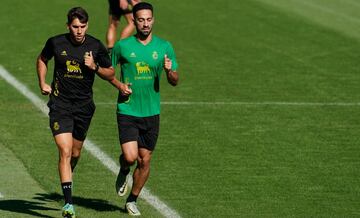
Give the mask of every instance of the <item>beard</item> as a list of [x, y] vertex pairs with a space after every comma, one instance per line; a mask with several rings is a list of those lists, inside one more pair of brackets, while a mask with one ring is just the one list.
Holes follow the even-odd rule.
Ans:
[[85, 35], [81, 35], [71, 34], [70, 39], [71, 37], [72, 42], [75, 44], [82, 44], [85, 39]]
[[152, 31], [152, 29], [150, 28], [148, 29], [144, 29], [146, 30], [142, 29], [144, 30], [138, 29], [137, 31], [140, 37], [147, 38], [145, 37], [149, 36]]

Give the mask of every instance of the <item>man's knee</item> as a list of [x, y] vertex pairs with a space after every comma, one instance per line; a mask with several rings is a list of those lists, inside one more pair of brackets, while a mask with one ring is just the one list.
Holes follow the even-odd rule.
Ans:
[[145, 160], [142, 159], [138, 160], [138, 167], [142, 169], [150, 169], [150, 161], [149, 160]]
[[132, 165], [134, 164], [137, 159], [137, 155], [133, 154], [123, 154], [122, 157], [123, 155], [123, 159], [127, 164]]
[[71, 157], [74, 158], [79, 158], [81, 154], [81, 150], [83, 149], [80, 148], [73, 148], [72, 151]]
[[64, 149], [59, 149], [59, 153], [60, 159], [70, 159], [72, 157], [72, 153], [71, 149], [67, 149], [63, 148]]
[[83, 141], [77, 140], [78, 139], [73, 139], [72, 154], [72, 158], [78, 158], [80, 157], [83, 145]]
[[75, 159], [79, 159], [80, 158], [80, 154], [82, 153], [79, 152], [73, 152], [71, 156], [71, 157]]
[[138, 150], [138, 146], [136, 141], [131, 141], [126, 143], [125, 143], [121, 145], [122, 147], [122, 157], [123, 161], [124, 161], [129, 165], [133, 165], [136, 161], [138, 157], [139, 153]]
[[139, 156], [137, 160], [138, 162], [138, 166], [141, 168], [146, 169], [150, 168], [151, 154], [146, 154], [148, 155], [140, 156]]

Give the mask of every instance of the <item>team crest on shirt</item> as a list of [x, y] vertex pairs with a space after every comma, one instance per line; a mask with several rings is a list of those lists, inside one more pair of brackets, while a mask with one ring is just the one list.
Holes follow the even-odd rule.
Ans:
[[154, 60], [158, 59], [158, 55], [157, 51], [154, 51], [152, 54], [152, 56]]
[[130, 55], [131, 58], [135, 58], [136, 56], [136, 55], [133, 51]]
[[61, 56], [67, 56], [67, 52], [65, 50], [61, 52]]
[[60, 129], [60, 126], [58, 122], [54, 122], [53, 126], [53, 130], [57, 131], [58, 130]]

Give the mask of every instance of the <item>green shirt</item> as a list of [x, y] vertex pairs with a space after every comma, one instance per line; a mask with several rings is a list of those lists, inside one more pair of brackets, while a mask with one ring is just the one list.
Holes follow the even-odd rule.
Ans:
[[168, 41], [161, 39], [153, 35], [151, 41], [146, 45], [144, 45], [134, 36], [118, 41], [112, 50], [112, 64], [115, 68], [118, 63], [121, 67], [121, 82], [126, 83], [131, 83], [132, 94], [129, 96], [122, 96], [120, 92], [119, 93], [117, 108], [117, 113], [139, 117], [146, 117], [160, 114], [160, 87], [159, 87], [161, 75], [163, 71], [164, 61], [164, 55], [166, 54], [172, 61], [172, 70], [176, 72], [177, 64], [176, 57], [172, 46]]

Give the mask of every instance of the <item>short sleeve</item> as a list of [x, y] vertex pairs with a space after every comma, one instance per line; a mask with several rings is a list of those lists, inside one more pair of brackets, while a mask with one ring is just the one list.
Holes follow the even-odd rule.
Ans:
[[101, 67], [107, 68], [111, 67], [111, 61], [107, 50], [104, 45], [100, 42], [99, 43], [99, 48], [97, 56], [98, 56], [97, 60], [96, 61], [99, 65]]
[[175, 53], [173, 48], [170, 42], [167, 42], [167, 45], [165, 53], [172, 62], [172, 70], [175, 71], [177, 70], [178, 66], [178, 65]]
[[121, 52], [121, 47], [119, 43], [119, 41], [115, 43], [115, 45], [112, 50], [111, 59], [112, 65], [114, 68], [118, 65]]
[[46, 43], [44, 48], [43, 49], [41, 53], [41, 56], [47, 60], [50, 60], [54, 55], [54, 46], [52, 38], [49, 38]]

